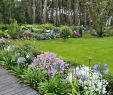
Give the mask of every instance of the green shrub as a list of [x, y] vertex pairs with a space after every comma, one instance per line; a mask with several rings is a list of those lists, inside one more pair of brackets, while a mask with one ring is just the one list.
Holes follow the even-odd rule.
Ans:
[[43, 33], [44, 31], [44, 29], [35, 29], [37, 30], [32, 30], [39, 34]]
[[0, 25], [0, 30], [3, 30], [1, 31], [7, 30], [8, 25], [4, 24]]
[[3, 30], [2, 32], [0, 29], [0, 38], [4, 36]]
[[18, 24], [14, 23], [15, 24], [10, 24], [8, 27], [8, 34], [13, 38], [18, 38], [18, 37], [20, 33], [18, 32], [20, 32], [20, 28]]
[[69, 84], [65, 79], [58, 77], [54, 77], [52, 78], [48, 81], [46, 81], [42, 83], [40, 83], [39, 87], [43, 94], [46, 95], [71, 95], [71, 85], [69, 85]]
[[45, 81], [47, 77], [47, 73], [46, 72], [42, 72], [42, 71], [38, 69], [34, 69], [28, 68], [29, 69], [25, 70], [23, 77], [22, 75], [23, 81], [24, 83], [32, 86], [35, 88], [37, 87], [39, 83]]
[[68, 26], [62, 26], [61, 29], [61, 36], [64, 40], [64, 41], [70, 37], [72, 32], [71, 28]]
[[7, 31], [8, 30], [2, 31], [0, 29], [0, 37], [9, 38], [10, 36]]
[[49, 30], [53, 30], [54, 28], [53, 24], [45, 23], [47, 24], [42, 24], [42, 27], [45, 29]]
[[104, 30], [103, 36], [109, 36], [107, 37], [112, 36], [113, 36], [113, 27], [105, 27]]
[[55, 36], [58, 38], [60, 37], [60, 27], [54, 27], [53, 31]]

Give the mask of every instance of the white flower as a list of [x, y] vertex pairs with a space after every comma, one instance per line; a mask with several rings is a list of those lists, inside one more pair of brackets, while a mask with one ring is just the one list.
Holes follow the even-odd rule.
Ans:
[[23, 57], [19, 57], [17, 60], [17, 63], [25, 63], [26, 61], [27, 60]]
[[0, 39], [0, 44], [4, 44], [5, 43], [5, 39], [3, 38]]
[[72, 83], [73, 76], [72, 72], [70, 73], [68, 73], [68, 75], [66, 79], [67, 80], [71, 83]]
[[9, 45], [6, 50], [9, 51], [14, 49], [14, 46]]
[[27, 58], [31, 57], [27, 54], [26, 57]]
[[[77, 67], [75, 73], [75, 74], [79, 74], [74, 76], [72, 74], [68, 74], [67, 78], [68, 80], [68, 81], [72, 82], [72, 78], [76, 76], [78, 80], [78, 84], [83, 87], [84, 91], [87, 91], [85, 92], [89, 91], [91, 91], [89, 92], [95, 94], [93, 95], [98, 94], [103, 94], [101, 95], [106, 94], [106, 87], [108, 84], [107, 80], [103, 79], [102, 75], [100, 74], [95, 73], [90, 67], [86, 66], [79, 66], [81, 67]], [[86, 77], [86, 81], [85, 79]]]

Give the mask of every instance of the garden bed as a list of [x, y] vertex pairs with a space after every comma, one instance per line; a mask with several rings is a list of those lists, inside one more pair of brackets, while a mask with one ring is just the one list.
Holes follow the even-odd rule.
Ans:
[[58, 57], [56, 54], [49, 52], [40, 52], [36, 50], [36, 48], [29, 44], [25, 44], [24, 46], [15, 46], [6, 40], [2, 38], [1, 40], [2, 44], [1, 42], [0, 60], [2, 64], [3, 65], [13, 73], [13, 74], [22, 79], [22, 82], [34, 88], [42, 94], [45, 95], [45, 94], [50, 95], [76, 95], [74, 94], [83, 95], [87, 95], [85, 94], [92, 95], [93, 92], [96, 95], [103, 95], [107, 93], [111, 93], [113, 89], [112, 88], [113, 82], [113, 78], [111, 75], [107, 74], [109, 70], [106, 64], [95, 64], [94, 67], [90, 67], [90, 60], [92, 59], [89, 59], [89, 66], [81, 65], [75, 66], [71, 65], [67, 62]]

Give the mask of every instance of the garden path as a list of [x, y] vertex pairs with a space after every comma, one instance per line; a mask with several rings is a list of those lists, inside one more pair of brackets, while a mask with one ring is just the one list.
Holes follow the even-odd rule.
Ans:
[[19, 79], [18, 79], [12, 75], [6, 70], [0, 66], [0, 95], [41, 95], [39, 93], [30, 87], [28, 86], [23, 85], [19, 83]]

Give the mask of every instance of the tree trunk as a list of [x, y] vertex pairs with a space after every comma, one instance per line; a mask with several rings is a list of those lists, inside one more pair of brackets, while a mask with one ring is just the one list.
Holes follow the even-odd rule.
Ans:
[[43, 23], [46, 23], [47, 21], [47, 6], [48, 0], [45, 0], [44, 3], [43, 16]]
[[78, 19], [79, 7], [78, 9], [79, 5], [79, 1], [78, 0], [74, 0], [74, 24], [77, 25], [79, 24], [79, 17]]
[[33, 19], [33, 25], [36, 21], [36, 9], [35, 0], [33, 0], [33, 7], [32, 5], [33, 13], [32, 17]]

